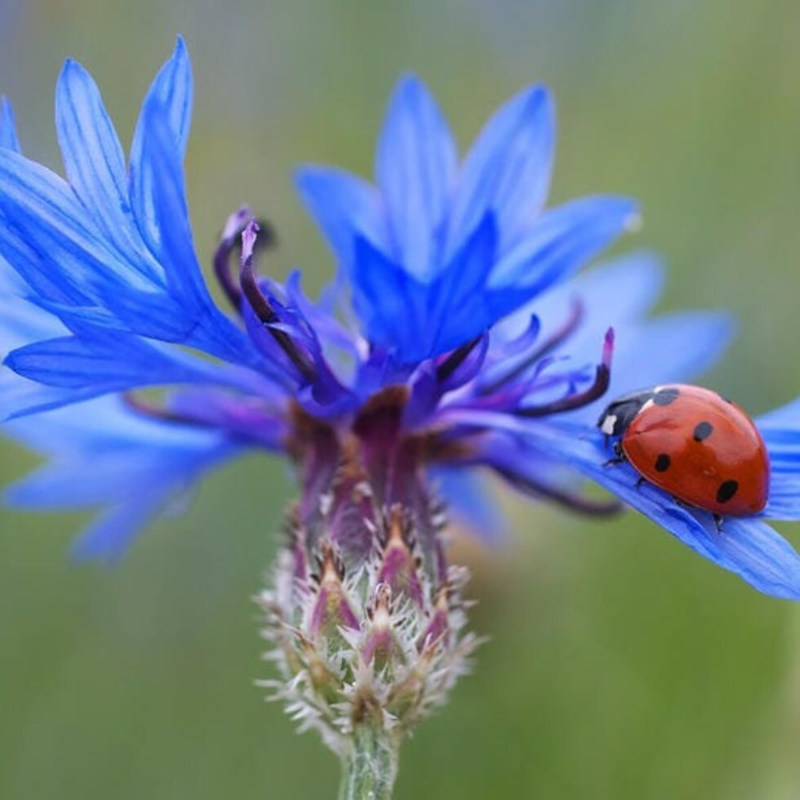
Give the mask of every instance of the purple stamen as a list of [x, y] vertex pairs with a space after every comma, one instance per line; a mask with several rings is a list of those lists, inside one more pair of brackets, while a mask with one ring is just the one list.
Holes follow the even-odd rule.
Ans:
[[[236, 311], [240, 312], [241, 308], [242, 292], [240, 286], [235, 282], [231, 269], [230, 258], [233, 251], [241, 246], [241, 237], [249, 222], [254, 219], [252, 212], [247, 206], [243, 206], [228, 217], [220, 238], [220, 242], [214, 256], [213, 263], [215, 275], [228, 300]], [[263, 220], [258, 220], [260, 235], [257, 243], [262, 247], [272, 246], [275, 242], [275, 234], [269, 223]]]
[[479, 336], [452, 351], [436, 368], [436, 377], [439, 384], [443, 383], [451, 377], [455, 372], [464, 362], [481, 340], [482, 336]]
[[129, 408], [139, 414], [156, 420], [172, 423], [176, 423], [200, 427], [215, 427], [202, 420], [198, 420], [147, 401], [131, 392], [122, 393], [122, 399]]
[[569, 394], [562, 399], [538, 406], [525, 407], [517, 409], [512, 413], [527, 418], [534, 418], [572, 410], [585, 406], [599, 398], [607, 391], [610, 380], [610, 370], [614, 336], [613, 328], [609, 328], [605, 335], [601, 362], [597, 367], [594, 381], [586, 390]]
[[248, 206], [243, 206], [228, 217], [217, 249], [214, 256], [213, 263], [215, 275], [228, 300], [236, 311], [240, 310], [242, 296], [240, 288], [234, 282], [230, 267], [230, 256], [239, 243], [241, 235], [252, 216]]
[[622, 510], [622, 503], [615, 500], [596, 500], [553, 487], [542, 484], [528, 477], [521, 476], [508, 469], [492, 464], [492, 468], [518, 490], [536, 497], [551, 500], [573, 511], [584, 514], [595, 516], [608, 516], [616, 514]]
[[480, 387], [480, 394], [484, 395], [493, 393], [509, 382], [517, 378], [538, 361], [550, 353], [570, 337], [582, 321], [584, 314], [584, 308], [582, 302], [576, 298], [573, 302], [569, 315], [560, 328], [559, 328], [538, 347], [527, 356], [516, 366], [490, 384]]
[[264, 325], [298, 371], [309, 383], [313, 383], [317, 376], [315, 367], [301, 351], [286, 332], [274, 326], [281, 321], [272, 306], [259, 287], [255, 269], [254, 259], [255, 245], [260, 227], [256, 219], [251, 219], [242, 233], [242, 263], [240, 277], [241, 289], [257, 317]]
[[268, 325], [279, 321], [277, 314], [259, 288], [255, 272], [254, 259], [255, 243], [260, 227], [256, 219], [251, 219], [241, 234], [242, 247], [240, 281], [242, 291], [259, 319], [263, 324]]

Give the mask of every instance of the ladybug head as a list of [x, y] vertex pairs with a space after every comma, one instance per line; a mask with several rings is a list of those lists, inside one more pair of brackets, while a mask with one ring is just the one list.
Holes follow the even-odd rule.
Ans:
[[632, 420], [638, 413], [644, 404], [639, 397], [630, 396], [616, 400], [609, 404], [600, 416], [597, 425], [605, 436], [619, 436], [623, 434]]
[[632, 421], [647, 403], [652, 402], [658, 405], [669, 405], [678, 395], [680, 390], [676, 387], [657, 387], [624, 395], [608, 405], [599, 418], [597, 425], [605, 436], [621, 436], [625, 431]]

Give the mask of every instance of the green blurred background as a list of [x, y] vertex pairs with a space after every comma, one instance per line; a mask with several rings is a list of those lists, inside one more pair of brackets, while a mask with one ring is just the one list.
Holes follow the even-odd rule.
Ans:
[[[368, 0], [223, 3], [143, 0], [123, 6], [86, 0], [0, 0], [0, 89], [13, 98], [26, 151], [43, 162], [58, 165], [52, 122], [53, 84], [64, 57], [77, 57], [93, 72], [126, 142], [147, 84], [181, 32], [188, 40], [195, 68], [196, 108], [187, 168], [197, 248], [208, 256], [225, 215], [244, 200], [275, 221], [281, 238], [274, 273], [302, 263], [318, 286], [332, 266], [328, 255], [292, 192], [290, 167], [303, 160], [332, 162], [369, 174], [375, 137], [389, 91], [400, 72], [414, 69], [432, 86], [465, 145], [491, 110], [526, 83], [544, 80], [558, 96], [560, 136], [553, 201], [599, 190], [631, 194], [642, 201], [646, 227], [624, 246], [657, 248], [672, 266], [662, 307], [730, 307], [740, 318], [740, 335], [725, 362], [705, 381], [758, 413], [800, 394], [798, 299], [800, 295], [800, 3], [739, 0], [534, 0], [377, 2]], [[502, 496], [516, 529], [505, 550], [491, 554], [462, 538], [455, 553], [474, 570], [475, 627], [491, 637], [447, 708], [422, 727], [403, 752], [397, 798], [677, 798], [794, 800], [800, 792], [800, 612], [792, 605], [764, 597], [694, 555], [638, 516], [594, 524]], [[217, 473], [200, 489], [186, 516], [153, 525], [118, 569], [72, 567], [64, 551], [86, 517], [0, 513], [0, 798], [194, 798], [325, 798], [335, 796], [339, 767], [312, 734], [297, 738], [278, 705], [266, 704], [252, 680], [266, 675], [251, 596], [259, 587], [292, 485], [282, 465], [257, 457]], [[33, 456], [3, 441], [0, 445], [0, 480], [5, 484], [35, 465]], [[798, 544], [800, 530], [784, 526]]]

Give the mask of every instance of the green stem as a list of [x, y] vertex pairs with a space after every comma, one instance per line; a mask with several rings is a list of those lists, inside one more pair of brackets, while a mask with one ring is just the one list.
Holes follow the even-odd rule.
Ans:
[[343, 776], [338, 800], [390, 800], [393, 787], [397, 772], [399, 741], [385, 732], [364, 724], [356, 726], [353, 734], [351, 751], [343, 760]]

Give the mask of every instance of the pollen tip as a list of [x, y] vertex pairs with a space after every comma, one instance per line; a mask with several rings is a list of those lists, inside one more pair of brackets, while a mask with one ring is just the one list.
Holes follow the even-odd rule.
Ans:
[[243, 263], [252, 258], [258, 233], [260, 229], [258, 222], [253, 217], [247, 224], [242, 233], [242, 259]]
[[615, 339], [614, 327], [609, 327], [605, 334], [603, 348], [602, 359], [603, 365], [610, 366], [612, 357]]
[[235, 239], [243, 230], [246, 226], [248, 221], [253, 218], [252, 210], [246, 205], [242, 205], [227, 218], [221, 237], [222, 242], [232, 243]]

